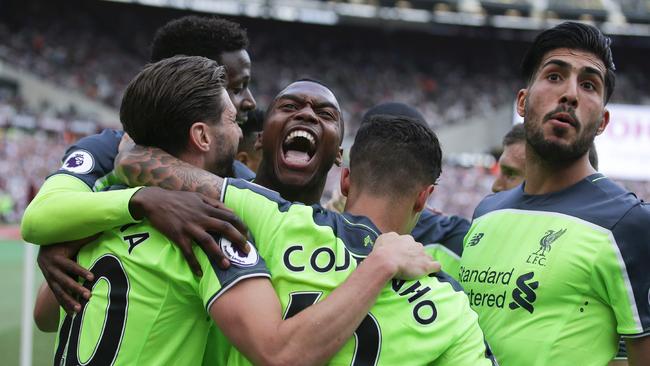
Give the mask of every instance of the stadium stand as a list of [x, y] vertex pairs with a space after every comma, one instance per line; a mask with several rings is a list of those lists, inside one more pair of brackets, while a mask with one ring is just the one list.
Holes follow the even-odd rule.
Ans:
[[[416, 106], [435, 129], [457, 124], [476, 116], [491, 117], [496, 109], [511, 104], [517, 89], [522, 83], [515, 70], [527, 43], [520, 40], [496, 40], [486, 29], [478, 28], [466, 31], [472, 36], [453, 34], [444, 36], [397, 30], [380, 31], [359, 27], [342, 26], [334, 27], [264, 21], [241, 18], [248, 30], [251, 41], [250, 52], [253, 58], [253, 90], [259, 106], [266, 106], [278, 90], [292, 80], [307, 76], [316, 77], [333, 88], [341, 101], [347, 123], [346, 134], [353, 137], [362, 113], [370, 106], [384, 101], [397, 100]], [[126, 84], [147, 60], [149, 43], [156, 28], [168, 20], [186, 13], [176, 10], [130, 6], [129, 12], [124, 12], [120, 4], [76, 1], [10, 2], [10, 11], [0, 14], [0, 59], [57, 84], [64, 89], [81, 91], [87, 97], [117, 108]], [[80, 118], [74, 110], [56, 111], [46, 105], [28, 109], [23, 101], [0, 94], [0, 154], [2, 158], [0, 191], [9, 193], [14, 207], [4, 220], [17, 222], [29, 196], [28, 185], [39, 186], [47, 174], [57, 167], [65, 144], [82, 134], [74, 129], [74, 121]], [[475, 205], [489, 191], [493, 178], [488, 169], [447, 165], [431, 206], [449, 213], [470, 216]], [[625, 46], [615, 50], [617, 62], [617, 89], [611, 102], [634, 104], [650, 104], [645, 59], [640, 56], [633, 42], [624, 42]], [[603, 9], [601, 0], [562, 2], [550, 0], [549, 7]], [[482, 1], [485, 9], [494, 3], [504, 9], [519, 8], [525, 13], [530, 3], [522, 0]], [[646, 183], [631, 183], [628, 187], [643, 197], [650, 197]], [[638, 9], [648, 5], [648, 1], [622, 1], [623, 9]], [[425, 8], [424, 1], [410, 1], [412, 7]], [[433, 0], [426, 8], [430, 10], [439, 2]], [[388, 1], [385, 6], [397, 6], [397, 2]]]

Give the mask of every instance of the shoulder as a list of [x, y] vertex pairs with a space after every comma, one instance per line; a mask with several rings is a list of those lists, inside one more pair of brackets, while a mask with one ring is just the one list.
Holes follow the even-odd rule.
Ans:
[[256, 178], [256, 174], [244, 164], [238, 160], [233, 161], [233, 173], [235, 178], [238, 178], [243, 179], [247, 181], [252, 181]]
[[612, 230], [614, 237], [617, 242], [632, 242], [637, 243], [644, 248], [648, 252], [650, 248], [650, 231], [649, 227], [650, 223], [650, 205], [643, 202], [638, 202], [637, 204], [632, 206], [620, 219], [613, 227]]
[[510, 190], [494, 193], [487, 196], [480, 202], [474, 212], [473, 219], [478, 218], [486, 214], [496, 210], [510, 208], [514, 207], [521, 199], [523, 195], [523, 189], [521, 185]]
[[285, 212], [295, 203], [293, 203], [282, 198], [279, 193], [257, 184], [244, 179], [234, 178], [226, 178], [225, 177], [221, 194], [222, 201], [231, 200], [234, 196], [241, 195], [245, 195], [248, 200], [257, 201], [270, 201], [276, 203], [280, 211]]

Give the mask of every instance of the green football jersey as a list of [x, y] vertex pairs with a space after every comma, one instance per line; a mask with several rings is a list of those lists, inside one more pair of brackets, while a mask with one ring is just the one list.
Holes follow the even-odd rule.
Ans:
[[[291, 317], [308, 306], [324, 299], [352, 273], [359, 262], [369, 254], [379, 230], [365, 217], [330, 212], [317, 205], [309, 206], [291, 203], [282, 199], [277, 193], [242, 180], [228, 179], [224, 184], [222, 200], [248, 225], [260, 254], [264, 257], [271, 273], [273, 286], [281, 302], [285, 318]], [[467, 298], [452, 278], [440, 272], [414, 281], [393, 280], [383, 289], [376, 302], [355, 333], [345, 345], [329, 362], [333, 365], [493, 365], [475, 314], [470, 308]], [[233, 349], [229, 361], [229, 365], [245, 365], [250, 364], [242, 354]]]
[[560, 192], [542, 195], [526, 195], [522, 187], [489, 196], [477, 207], [472, 225], [466, 237], [458, 275], [472, 306], [479, 313], [479, 322], [499, 362], [504, 366], [581, 365], [605, 365], [616, 355], [619, 337], [645, 337], [650, 333], [650, 306], [649, 302], [650, 278], [647, 273], [647, 265], [650, 261], [650, 207], [600, 174], [595, 174]]
[[81, 312], [73, 317], [65, 316], [60, 324], [55, 355], [55, 364], [66, 365], [95, 364], [110, 365], [171, 365], [175, 364], [192, 365], [201, 364], [206, 348], [216, 346], [207, 342], [212, 322], [208, 311], [211, 305], [228, 287], [245, 278], [269, 275], [264, 262], [254, 250], [248, 256], [249, 260], [234, 277], [231, 271], [223, 271], [210, 261], [202, 250], [195, 246], [194, 251], [204, 274], [201, 278], [194, 276], [178, 247], [146, 223], [132, 224], [106, 232], [98, 239], [81, 250], [78, 256], [78, 263], [95, 274], [95, 281], [83, 283], [92, 293], [90, 300], [84, 303]]

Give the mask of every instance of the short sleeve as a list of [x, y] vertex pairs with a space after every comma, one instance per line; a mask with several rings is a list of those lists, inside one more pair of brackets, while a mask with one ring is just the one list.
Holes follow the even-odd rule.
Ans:
[[617, 331], [621, 336], [630, 338], [646, 336], [650, 335], [650, 277], [647, 271], [647, 265], [650, 261], [650, 207], [645, 204], [640, 204], [629, 210], [626, 215], [612, 228], [611, 247], [602, 250], [596, 263], [594, 287], [601, 297], [612, 307], [617, 323]]
[[224, 270], [218, 267], [217, 263], [210, 260], [204, 252], [199, 248], [195, 246], [194, 251], [202, 268], [203, 274], [199, 282], [199, 292], [208, 313], [211, 306], [220, 296], [233, 286], [239, 282], [246, 279], [258, 277], [270, 277], [270, 273], [265, 262], [253, 244], [249, 243], [251, 249], [248, 254], [242, 252], [237, 249], [226, 238], [215, 238], [221, 250], [229, 260], [231, 264], [228, 269]]
[[108, 174], [113, 170], [114, 160], [117, 155], [119, 144], [124, 133], [121, 131], [110, 129], [105, 129], [99, 134], [88, 136], [81, 139], [67, 149], [62, 160], [62, 166], [53, 174], [65, 174], [74, 176], [80, 179], [92, 189], [97, 181]]

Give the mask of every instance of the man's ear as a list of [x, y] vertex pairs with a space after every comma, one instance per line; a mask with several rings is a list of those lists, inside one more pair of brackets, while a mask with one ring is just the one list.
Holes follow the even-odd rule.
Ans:
[[426, 203], [429, 197], [433, 191], [434, 189], [434, 185], [428, 185], [418, 193], [418, 195], [414, 204], [413, 210], [416, 212], [421, 212], [426, 207]]
[[349, 168], [342, 168], [341, 171], [340, 182], [340, 186], [341, 192], [343, 196], [348, 197], [350, 186], [350, 172]]
[[526, 105], [526, 100], [528, 93], [528, 89], [522, 89], [518, 91], [517, 96], [516, 106], [517, 112], [521, 117], [525, 117]]
[[604, 110], [601, 122], [597, 130], [596, 134], [598, 135], [602, 134], [608, 125], [610, 120], [610, 114], [608, 110], [606, 109], [604, 109]]
[[249, 156], [247, 152], [245, 151], [241, 151], [236, 154], [235, 159], [246, 165], [248, 165], [247, 164], [249, 160]]
[[189, 135], [189, 146], [202, 152], [206, 152], [210, 150], [212, 136], [210, 132], [210, 126], [203, 122], [194, 122], [190, 128]]
[[256, 151], [262, 149], [263, 136], [263, 132], [261, 131], [257, 133], [256, 139], [254, 145], [254, 150]]
[[343, 160], [343, 148], [339, 147], [339, 149], [334, 163], [335, 163], [336, 166], [341, 167]]

